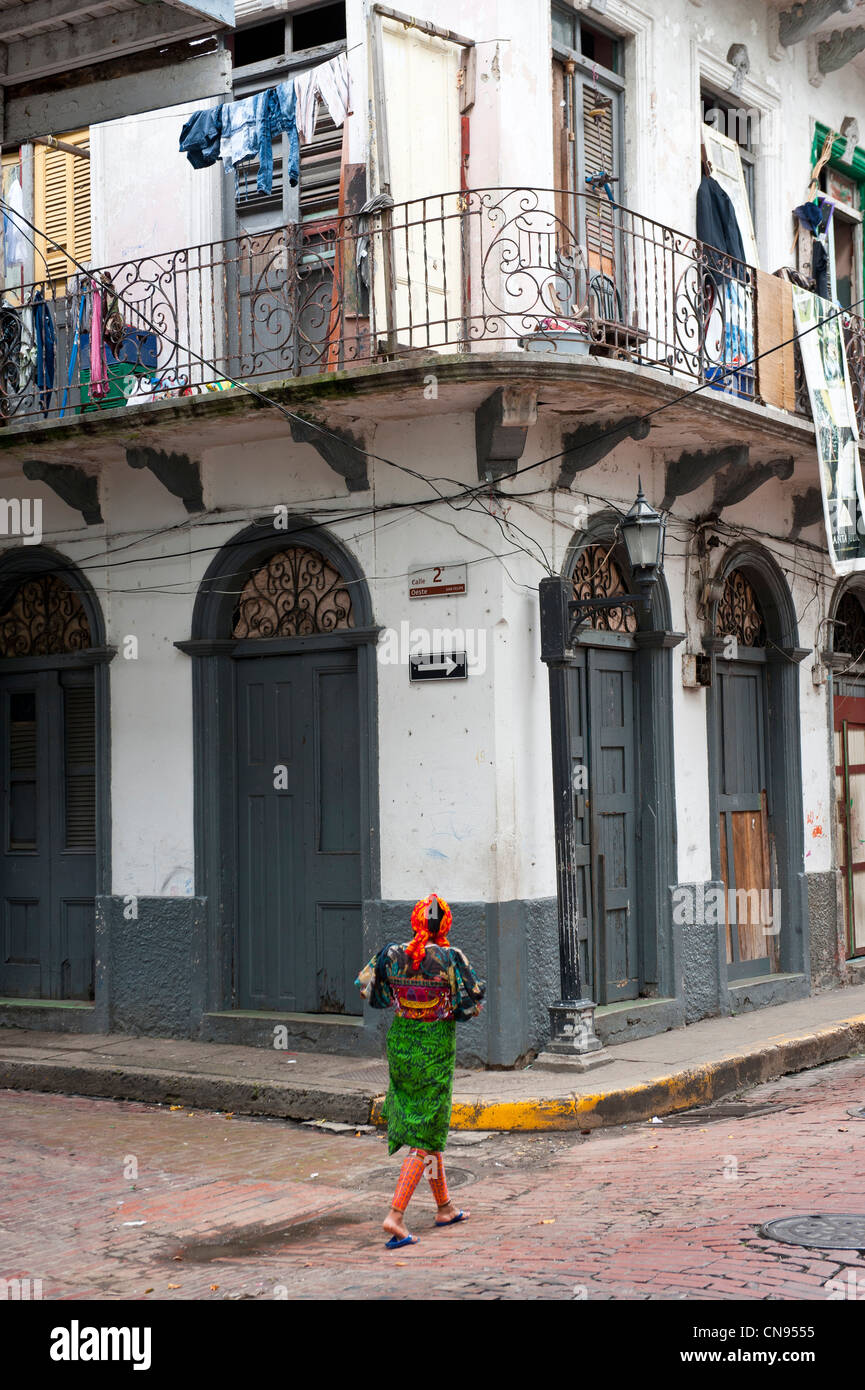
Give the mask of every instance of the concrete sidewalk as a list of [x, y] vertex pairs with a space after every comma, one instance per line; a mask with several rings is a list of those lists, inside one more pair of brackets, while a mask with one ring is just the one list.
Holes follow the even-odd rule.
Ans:
[[[865, 985], [839, 989], [816, 997], [727, 1018], [711, 1020], [611, 1048], [612, 1062], [587, 1073], [538, 1070], [498, 1071], [456, 1070], [451, 1128], [466, 1130], [523, 1130], [590, 1129], [642, 1120], [703, 1104], [786, 1074], [865, 1051]], [[268, 1049], [156, 1038], [0, 1029], [0, 1088], [137, 1100], [302, 1120], [329, 1120], [353, 1124], [378, 1123], [387, 1081], [387, 1063], [308, 1052], [288, 1053]]]

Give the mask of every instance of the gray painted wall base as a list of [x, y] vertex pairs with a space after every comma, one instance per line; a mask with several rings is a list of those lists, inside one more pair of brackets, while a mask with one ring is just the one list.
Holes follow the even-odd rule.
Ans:
[[[684, 996], [684, 1022], [690, 1024], [703, 1018], [716, 1016], [723, 1011], [720, 1000], [721, 990], [721, 952], [723, 948], [723, 927], [710, 923], [677, 923], [674, 916], [674, 929], [678, 944], [678, 956], [681, 963], [681, 980], [676, 982]], [[710, 890], [723, 889], [723, 884], [715, 880], [704, 883], [677, 884], [673, 892], [687, 889], [693, 903], [705, 902]], [[678, 900], [674, 895], [673, 904]]]
[[811, 970], [812, 985], [816, 988], [831, 986], [841, 981], [844, 975], [843, 904], [841, 897], [843, 886], [840, 873], [831, 870], [807, 875]]
[[[327, 1052], [352, 1057], [383, 1056], [392, 1012], [365, 1008], [360, 1018], [235, 1011], [206, 998], [205, 898], [139, 897], [130, 916], [130, 899], [107, 895], [96, 898], [96, 1000], [92, 1006], [32, 1001], [0, 1003], [0, 1026], [75, 1032], [124, 1032], [272, 1048], [277, 1026], [286, 1028], [285, 1044], [290, 1050]], [[552, 898], [492, 904], [480, 902], [452, 903], [451, 943], [464, 951], [487, 986], [487, 1002], [480, 1018], [459, 1026], [457, 1056], [460, 1066], [512, 1067], [544, 1049], [549, 1040], [549, 1007], [558, 997], [559, 977], [556, 901]], [[677, 992], [675, 997], [648, 998], [597, 1010], [596, 1029], [604, 1043], [616, 1044], [721, 1014], [735, 1013], [807, 996], [811, 986], [806, 972], [794, 972], [727, 986], [724, 925], [675, 922], [672, 930]], [[808, 939], [817, 988], [835, 985], [849, 974], [840, 957], [837, 874], [828, 872], [799, 877], [808, 906]], [[357, 969], [386, 942], [407, 940], [413, 901], [374, 900], [364, 904], [364, 943]], [[694, 901], [720, 883], [676, 885], [690, 890]]]
[[194, 1037], [204, 1008], [205, 970], [205, 899], [188, 897], [142, 897], [135, 899], [104, 896], [96, 899], [96, 928], [97, 954], [101, 962], [108, 1031], [171, 1037]]

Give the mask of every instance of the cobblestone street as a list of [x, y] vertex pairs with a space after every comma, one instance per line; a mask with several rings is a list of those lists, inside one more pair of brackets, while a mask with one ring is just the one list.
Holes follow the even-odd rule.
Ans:
[[7, 1091], [0, 1093], [1, 1277], [41, 1279], [43, 1299], [352, 1299], [416, 1297], [503, 1299], [814, 1299], [865, 1296], [865, 1259], [855, 1251], [809, 1249], [775, 1243], [759, 1236], [759, 1225], [776, 1217], [813, 1212], [865, 1212], [865, 1122], [847, 1115], [865, 1097], [865, 1060], [857, 1057], [762, 1086], [731, 1102], [666, 1120], [591, 1134], [454, 1135], [446, 1156], [453, 1197], [472, 1212], [470, 1222], [448, 1230], [432, 1230], [432, 1201], [424, 1182], [409, 1208], [409, 1226], [421, 1239], [415, 1247], [387, 1253], [379, 1230], [398, 1167], [380, 1133], [334, 1133], [296, 1124], [149, 1105]]

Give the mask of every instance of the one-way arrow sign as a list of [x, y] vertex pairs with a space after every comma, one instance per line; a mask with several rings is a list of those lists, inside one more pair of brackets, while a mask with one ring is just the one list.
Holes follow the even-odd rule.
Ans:
[[465, 652], [424, 654], [410, 656], [409, 661], [410, 681], [461, 679], [467, 679], [467, 657]]

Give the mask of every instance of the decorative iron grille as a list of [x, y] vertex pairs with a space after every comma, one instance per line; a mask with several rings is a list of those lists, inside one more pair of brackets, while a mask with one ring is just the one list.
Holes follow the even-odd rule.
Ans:
[[20, 585], [0, 617], [0, 657], [18, 657], [69, 653], [84, 650], [92, 645], [89, 623], [79, 596], [62, 578], [53, 574], [30, 577]]
[[[577, 557], [572, 576], [573, 591], [575, 600], [586, 600], [599, 597], [611, 597], [628, 592], [620, 567], [611, 554], [609, 547], [598, 544], [587, 546]], [[638, 626], [636, 616], [632, 609], [614, 607], [595, 611], [587, 615], [592, 627], [599, 630], [623, 633], [634, 633]]]
[[725, 579], [723, 593], [718, 605], [716, 621], [716, 631], [719, 636], [733, 636], [745, 647], [763, 647], [766, 643], [766, 630], [764, 617], [754, 589], [744, 574], [739, 570], [732, 570]]
[[350, 593], [345, 580], [323, 555], [311, 548], [293, 547], [274, 554], [248, 578], [240, 595], [234, 615], [232, 634], [237, 638], [301, 637], [351, 628], [355, 626]]

